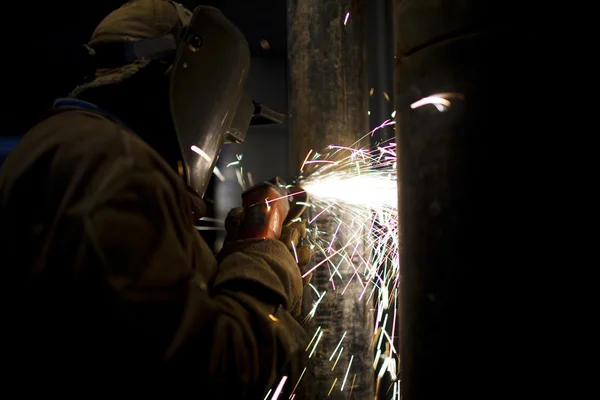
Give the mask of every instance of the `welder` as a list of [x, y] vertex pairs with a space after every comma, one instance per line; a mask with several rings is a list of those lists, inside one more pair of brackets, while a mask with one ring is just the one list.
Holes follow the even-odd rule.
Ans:
[[257, 107], [242, 93], [249, 68], [249, 47], [240, 31], [216, 9], [202, 6], [191, 12], [175, 2], [158, 0], [133, 0], [111, 13], [98, 25], [85, 49], [93, 67], [85, 80], [66, 97], [56, 100], [51, 111], [26, 133], [0, 170], [0, 231], [3, 278], [4, 388], [17, 385], [21, 395], [34, 391], [65, 396], [103, 393], [168, 394], [171, 399], [181, 394], [210, 398], [216, 394], [225, 399], [261, 398], [290, 358], [304, 349], [306, 335], [297, 320], [303, 287], [300, 269], [310, 258], [310, 250], [294, 251], [306, 231], [301, 223], [284, 224], [291, 206], [280, 181], [263, 182], [244, 198], [266, 197], [230, 213], [226, 243], [216, 257], [199, 235], [193, 224], [205, 214], [203, 196], [223, 143], [241, 141]]

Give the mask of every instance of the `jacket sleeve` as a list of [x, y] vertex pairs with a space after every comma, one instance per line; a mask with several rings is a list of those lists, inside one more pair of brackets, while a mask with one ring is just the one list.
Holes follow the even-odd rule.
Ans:
[[169, 375], [179, 382], [179, 387], [202, 388], [201, 394], [214, 393], [223, 398], [254, 398], [260, 396], [272, 384], [287, 360], [296, 353], [302, 351], [306, 337], [304, 331], [288, 311], [289, 307], [298, 301], [302, 286], [300, 274], [293, 258], [282, 243], [270, 240], [244, 243], [224, 258], [214, 279], [203, 275], [193, 266], [216, 263], [213, 254], [207, 255], [198, 250], [200, 238], [192, 224], [187, 203], [177, 195], [177, 186], [160, 171], [129, 169], [120, 173], [111, 193], [102, 193], [103, 197], [93, 209], [79, 208], [83, 222], [87, 258], [92, 257], [105, 271], [108, 290], [116, 300], [117, 323], [133, 337], [132, 342], [149, 344], [147, 357], [162, 359]]

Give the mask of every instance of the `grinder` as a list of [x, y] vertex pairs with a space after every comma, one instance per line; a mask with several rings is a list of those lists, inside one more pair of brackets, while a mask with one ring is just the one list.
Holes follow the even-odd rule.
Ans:
[[277, 177], [270, 180], [260, 183], [245, 191], [242, 195], [242, 200], [244, 211], [244, 216], [240, 228], [240, 239], [265, 238], [280, 239], [282, 227], [289, 225], [300, 217], [306, 209], [308, 201], [308, 194], [298, 186], [287, 185]]

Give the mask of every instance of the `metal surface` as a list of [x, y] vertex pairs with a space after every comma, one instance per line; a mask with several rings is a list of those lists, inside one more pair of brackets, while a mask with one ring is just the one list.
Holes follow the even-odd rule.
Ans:
[[248, 128], [253, 118], [254, 108], [252, 100], [245, 95], [243, 95], [236, 110], [231, 126], [227, 129], [225, 137], [225, 143], [241, 143], [245, 140]]
[[[393, 119], [394, 103], [394, 89], [393, 80], [394, 60], [392, 4], [392, 0], [376, 0], [367, 2], [367, 45], [369, 86], [373, 92], [369, 99], [369, 113], [370, 129], [375, 129], [388, 119]], [[387, 126], [374, 132], [372, 139], [374, 145], [384, 140], [394, 137], [393, 126]]]
[[254, 102], [254, 113], [251, 120], [250, 125], [259, 125], [280, 124], [285, 121], [285, 115], [277, 112], [257, 102]]
[[187, 165], [190, 186], [202, 195], [206, 189], [219, 154], [241, 99], [250, 64], [250, 55], [248, 45], [243, 35], [219, 10], [209, 7], [198, 7], [195, 11], [183, 43], [179, 48], [173, 69], [170, 88], [171, 111], [184, 159]]
[[[385, 121], [393, 119], [394, 101], [394, 92], [393, 77], [394, 63], [392, 1], [388, 0], [367, 1], [367, 38], [368, 72], [370, 92], [369, 101], [369, 118], [371, 131], [377, 129], [372, 135], [371, 142], [372, 147], [379, 146], [383, 142], [394, 139], [395, 134], [393, 124], [377, 130]], [[394, 383], [391, 375], [387, 373], [377, 381], [375, 390], [379, 399], [390, 399], [390, 388]], [[386, 328], [389, 336], [393, 339], [395, 348], [399, 348], [398, 334], [393, 330], [395, 324], [388, 324]], [[382, 317], [391, 320], [398, 317], [393, 308], [383, 310]], [[379, 360], [376, 364], [376, 372], [381, 370], [384, 360]], [[393, 293], [392, 282], [388, 286], [389, 293]], [[392, 265], [382, 266], [382, 270], [386, 268], [390, 269]], [[375, 309], [380, 305], [376, 304]], [[385, 262], [391, 264], [389, 260]]]
[[[368, 132], [368, 93], [366, 63], [366, 25], [365, 4], [364, 0], [288, 0], [288, 13], [289, 101], [291, 132], [291, 170], [297, 172], [306, 154], [312, 149], [317, 152], [324, 150], [329, 144], [350, 145]], [[343, 296], [332, 290], [328, 268], [317, 268], [311, 282], [319, 289], [328, 291], [321, 303], [315, 316], [306, 326], [310, 337], [320, 326], [324, 331], [314, 356], [307, 360], [307, 369], [296, 399], [372, 399], [374, 394], [373, 353], [371, 346], [373, 331], [373, 320], [369, 303], [359, 299], [362, 289], [361, 284], [350, 285]], [[333, 371], [329, 357], [346, 330], [347, 332], [344, 354]], [[320, 216], [319, 229], [332, 236], [338, 223]], [[305, 291], [304, 308], [310, 309], [316, 300], [314, 290]], [[333, 256], [332, 262], [340, 267], [343, 276], [354, 266]], [[344, 375], [348, 369], [351, 355], [354, 356], [345, 390], [341, 390]], [[318, 252], [312, 261], [319, 262], [325, 257]], [[358, 258], [351, 262], [358, 268]], [[364, 257], [364, 249], [356, 251]]]
[[534, 189], [541, 175], [536, 164], [542, 131], [536, 126], [541, 106], [528, 100], [541, 86], [536, 38], [518, 23], [525, 18], [524, 8], [515, 11], [511, 6], [472, 1], [448, 2], [440, 0], [405, 1], [397, 0], [393, 3], [397, 60], [395, 67], [401, 252], [401, 390], [403, 400], [428, 400], [448, 398], [479, 399], [498, 395], [500, 391], [521, 391], [520, 370], [527, 352], [514, 345], [525, 340], [525, 320], [519, 318], [529, 306], [519, 297], [518, 282], [531, 264], [523, 260], [532, 256], [530, 235], [536, 238], [539, 231], [530, 214], [544, 200]]

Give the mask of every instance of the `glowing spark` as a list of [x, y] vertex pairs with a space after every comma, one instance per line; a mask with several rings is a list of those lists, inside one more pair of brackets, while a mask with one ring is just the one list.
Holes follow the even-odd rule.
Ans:
[[239, 184], [242, 189], [245, 189], [245, 185], [246, 186], [244, 182], [243, 177], [240, 170], [237, 170], [235, 171], [237, 180]]
[[374, 129], [370, 132], [369, 131], [369, 135], [373, 136], [374, 133], [378, 130], [390, 125], [394, 125], [396, 121], [392, 120], [387, 120]]
[[378, 377], [380, 380], [384, 375], [386, 371], [387, 373], [388, 363], [390, 359], [391, 358], [386, 357], [381, 367], [379, 372]]
[[[322, 178], [314, 181], [308, 181], [303, 184], [303, 188], [310, 194], [321, 199], [333, 202], [341, 202], [350, 205], [376, 208], [387, 207], [395, 207], [397, 203], [397, 191], [395, 178], [371, 174], [353, 175], [348, 175], [344, 176], [340, 175]], [[311, 223], [327, 210], [323, 210], [309, 222]], [[332, 208], [333, 204], [328, 208]]]
[[388, 339], [388, 343], [386, 344], [389, 344], [391, 348], [392, 353], [396, 354], [397, 353], [394, 346], [393, 347], [393, 342], [391, 338], [385, 329], [384, 331], [383, 329], [384, 336]]
[[440, 105], [446, 107], [450, 107], [451, 104], [449, 100], [439, 97], [435, 96], [431, 96], [422, 99], [411, 104], [411, 109], [415, 109], [422, 106], [427, 104]]
[[320, 331], [321, 329], [321, 327], [319, 326], [312, 339], [307, 346], [305, 350], [305, 351], [309, 351], [308, 350], [316, 337]]
[[372, 96], [374, 93], [374, 88], [371, 88], [369, 94], [369, 96]]
[[296, 247], [293, 241], [291, 241], [291, 246], [293, 250], [294, 255], [296, 263], [298, 263], [299, 262], [297, 252]]
[[353, 354], [349, 362], [348, 368], [345, 375], [341, 388], [341, 391], [343, 391], [348, 375], [349, 372], [353, 361]]
[[309, 224], [314, 222], [317, 219], [330, 208], [333, 207], [333, 204], [331, 205], [327, 208], [323, 210], [312, 219], [309, 222]]
[[194, 145], [192, 145], [191, 148], [191, 150], [198, 154], [208, 162], [211, 163], [212, 161], [211, 157], [201, 149], [198, 147]]
[[322, 336], [323, 332], [324, 331], [321, 331], [315, 342], [315, 345], [314, 345], [312, 350], [310, 354], [309, 353], [309, 358], [312, 358], [312, 356], [314, 353]]
[[333, 236], [329, 246], [327, 250], [327, 252], [331, 252], [331, 251], [333, 244], [334, 243], [338, 232], [342, 224], [342, 222], [341, 221], [338, 225], [336, 230]]
[[278, 322], [280, 320], [277, 318], [271, 314], [269, 314], [269, 318], [274, 322]]
[[332, 354], [329, 359], [329, 361], [331, 361], [336, 353], [338, 349], [341, 345], [343, 340], [345, 337], [347, 333], [347, 330], [343, 335], [338, 344], [334, 350]]
[[311, 164], [320, 164], [318, 163], [325, 164], [336, 164], [336, 162], [335, 161], [323, 160], [314, 160], [310, 161], [306, 161], [304, 164], [306, 165]]
[[231, 166], [240, 164], [240, 163], [239, 159], [238, 161], [235, 161], [228, 164], [227, 165], [226, 167], [230, 167]]
[[313, 151], [312, 148], [308, 153], [300, 168], [300, 172], [303, 172], [304, 168], [305, 165], [308, 160], [309, 157]]
[[265, 50], [269, 50], [270, 48], [270, 46], [267, 40], [264, 39], [260, 41], [260, 43], [261, 47]]
[[280, 382], [273, 395], [272, 400], [274, 400], [278, 399], [279, 395], [280, 395], [284, 385], [288, 378], [287, 376], [283, 376]]
[[330, 396], [334, 388], [337, 381], [337, 378], [335, 378], [333, 383], [327, 395], [328, 396]]
[[[324, 297], [326, 293], [325, 290], [319, 297], [318, 299], [313, 306], [310, 313], [307, 315], [312, 318], [316, 313], [318, 306]], [[303, 277], [304, 279], [304, 276]]]
[[[271, 203], [281, 199], [292, 197], [298, 195], [302, 193], [305, 193], [305, 191], [299, 191], [297, 192], [296, 192], [279, 197], [278, 197], [274, 199], [270, 199], [269, 198], [268, 203]], [[300, 204], [299, 202], [298, 204]]]
[[350, 13], [348, 12], [345, 17], [344, 24], [345, 25], [346, 25], [350, 16]]
[[337, 364], [343, 352], [344, 348], [345, 347], [341, 347], [340, 351], [332, 368], [332, 372], [335, 368], [335, 367]]
[[[307, 368], [305, 367], [292, 391], [292, 393], [294, 393], [300, 382], [303, 376], [306, 371]], [[291, 399], [293, 395], [291, 395], [290, 398]]]
[[223, 224], [224, 222], [224, 221], [220, 219], [205, 217], [203, 217], [199, 220], [204, 221], [218, 223]]
[[373, 365], [373, 369], [376, 369], [377, 364], [381, 356], [381, 349], [378, 349], [375, 356]]
[[390, 336], [394, 337], [395, 336], [395, 332], [397, 316], [397, 298], [398, 296], [397, 289], [395, 289], [394, 296], [394, 309], [393, 316], [392, 331], [392, 335]]
[[389, 102], [391, 101], [389, 95], [388, 96], [387, 92], [384, 91], [383, 94], [386, 100]]
[[269, 390], [263, 400], [267, 400], [269, 396], [272, 391], [272, 389], [269, 389]]
[[225, 177], [224, 176], [221, 172], [219, 168], [216, 165], [213, 171], [213, 172], [217, 177], [220, 181], [225, 181]]
[[395, 118], [396, 114], [396, 111], [393, 111], [391, 114], [391, 118]]
[[267, 205], [267, 211], [270, 211], [271, 208], [269, 204], [268, 198], [266, 198], [265, 201], [266, 207]]
[[415, 102], [411, 104], [411, 108], [414, 109], [418, 108], [424, 105], [431, 104], [435, 106], [440, 112], [451, 106], [451, 102], [447, 98], [454, 98], [464, 100], [464, 96], [459, 93], [441, 93], [426, 97]]
[[323, 264], [328, 261], [335, 255], [341, 252], [353, 242], [351, 242], [347, 244], [341, 249], [340, 249], [333, 253], [328, 257], [320, 262], [302, 275], [302, 279], [303, 278], [305, 277], [316, 269]]

